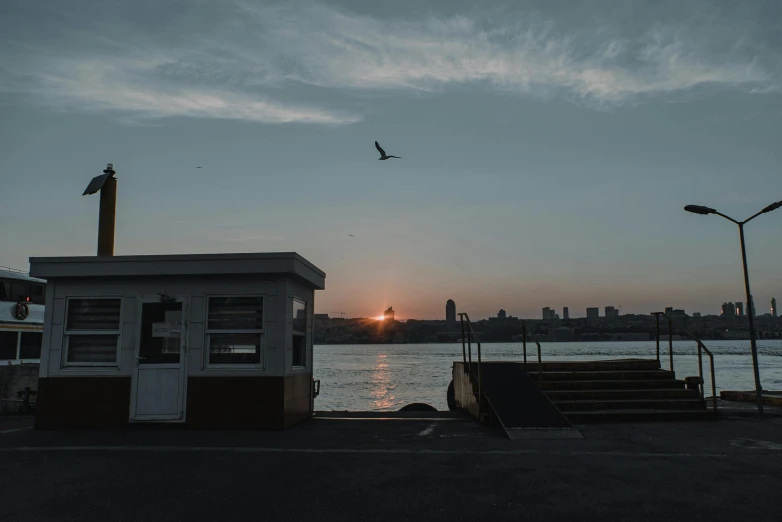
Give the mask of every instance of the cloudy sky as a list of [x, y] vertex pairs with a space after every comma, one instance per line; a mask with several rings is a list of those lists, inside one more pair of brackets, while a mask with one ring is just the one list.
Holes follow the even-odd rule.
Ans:
[[[347, 316], [377, 315], [392, 304], [400, 317], [443, 317], [446, 298], [475, 317], [493, 316], [500, 307], [515, 315], [539, 318], [541, 306], [570, 307], [572, 316], [584, 315], [585, 306], [622, 306], [622, 313], [647, 313], [668, 306], [715, 314], [723, 301], [744, 299], [736, 227], [718, 217], [683, 213], [685, 203], [707, 204], [741, 220], [782, 197], [782, 3], [771, 1], [565, 1], [489, 2], [399, 0], [395, 2], [206, 0], [168, 1], [4, 0], [0, 14], [0, 264], [25, 269], [30, 256], [94, 255], [96, 240], [98, 197], [80, 197], [86, 183], [111, 161], [119, 173], [116, 254], [297, 251], [327, 272], [327, 290], [319, 294], [316, 311]], [[748, 254], [758, 313], [766, 313], [772, 295], [782, 301], [782, 210], [759, 218], [747, 228]], [[378, 162], [373, 140], [403, 159]]]

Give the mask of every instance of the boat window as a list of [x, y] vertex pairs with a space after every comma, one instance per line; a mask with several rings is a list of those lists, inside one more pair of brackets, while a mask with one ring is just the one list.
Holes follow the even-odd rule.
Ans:
[[40, 359], [42, 343], [42, 332], [21, 332], [20, 349], [19, 359]]
[[30, 301], [34, 304], [45, 304], [45, 285], [41, 284], [32, 283], [30, 286]]
[[0, 331], [0, 360], [9, 360], [16, 359], [17, 352], [18, 332]]
[[26, 301], [30, 294], [30, 284], [26, 282], [13, 282], [10, 286], [10, 299], [14, 301]]
[[11, 301], [10, 287], [10, 283], [0, 281], [0, 301]]

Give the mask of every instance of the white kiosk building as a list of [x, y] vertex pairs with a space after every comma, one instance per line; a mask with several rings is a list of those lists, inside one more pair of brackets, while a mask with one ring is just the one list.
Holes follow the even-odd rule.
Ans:
[[30, 275], [47, 281], [36, 417], [36, 428], [43, 429], [126, 426], [130, 423], [167, 422], [196, 427], [281, 429], [310, 418], [314, 409], [315, 383], [312, 376], [313, 308], [315, 290], [324, 289], [326, 274], [296, 253], [246, 253], [230, 254], [30, 258]]

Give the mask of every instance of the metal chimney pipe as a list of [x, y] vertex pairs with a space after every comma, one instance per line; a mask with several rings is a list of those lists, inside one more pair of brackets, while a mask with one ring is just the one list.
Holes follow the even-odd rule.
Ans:
[[98, 239], [97, 255], [100, 257], [108, 257], [113, 256], [114, 252], [115, 222], [116, 200], [117, 188], [117, 181], [114, 177], [115, 172], [111, 163], [109, 163], [103, 172], [109, 175], [100, 190], [99, 216]]

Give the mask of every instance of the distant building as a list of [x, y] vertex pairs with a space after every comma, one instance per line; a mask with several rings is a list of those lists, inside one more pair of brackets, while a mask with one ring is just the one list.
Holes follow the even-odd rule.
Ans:
[[324, 313], [318, 314], [317, 313], [313, 315], [315, 321], [320, 321], [327, 320], [329, 319], [329, 315], [327, 313], [323, 314]]
[[597, 307], [586, 308], [586, 315], [588, 319], [592, 319], [600, 317], [599, 316], [599, 308]]
[[618, 317], [619, 315], [618, 310], [613, 306], [606, 306], [605, 309], [605, 317]]
[[453, 325], [456, 321], [456, 308], [454, 300], [449, 299], [446, 303], [446, 322]]
[[740, 317], [744, 315], [744, 306], [742, 302], [737, 302], [736, 305], [736, 315]]
[[726, 302], [728, 303], [723, 303], [722, 308], [722, 315], [726, 317], [732, 317], [736, 315], [736, 308], [733, 302]]
[[383, 316], [384, 316], [384, 320], [389, 320], [394, 321], [395, 319], [395, 313], [392, 307], [390, 305], [389, 307], [386, 311], [385, 309]]
[[673, 311], [673, 307], [666, 307], [665, 310], [665, 315], [669, 316], [670, 317], [672, 315]]
[[544, 320], [548, 320], [550, 317], [552, 311], [550, 307], [544, 307], [542, 310], [542, 319]]
[[569, 320], [569, 311], [568, 307], [564, 307], [563, 310], [563, 319], [565, 320]]
[[497, 318], [500, 319], [505, 319], [507, 318], [507, 314], [505, 310], [504, 309], [500, 309], [497, 315]]
[[556, 328], [550, 328], [548, 331], [548, 337], [550, 341], [562, 341], [567, 342], [574, 341], [575, 337], [574, 329], [565, 327], [558, 327]]
[[701, 317], [701, 313], [697, 312], [696, 312], [692, 314], [692, 317], [695, 318], [699, 318]]
[[776, 299], [772, 297], [771, 302], [771, 314], [774, 318], [778, 317], [778, 313]]
[[676, 318], [682, 319], [687, 317], [684, 309], [674, 309], [671, 314], [671, 317]]

